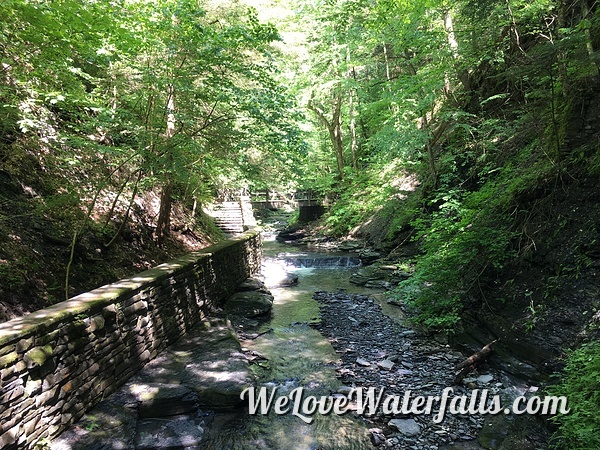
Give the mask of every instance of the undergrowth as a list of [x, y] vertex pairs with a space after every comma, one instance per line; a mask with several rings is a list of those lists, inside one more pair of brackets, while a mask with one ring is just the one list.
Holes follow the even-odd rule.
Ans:
[[572, 450], [595, 449], [600, 448], [600, 417], [598, 413], [600, 406], [600, 342], [590, 342], [571, 352], [568, 357], [563, 379], [550, 389], [550, 395], [567, 396], [570, 414], [554, 416], [553, 421], [559, 427], [551, 447], [557, 450]]

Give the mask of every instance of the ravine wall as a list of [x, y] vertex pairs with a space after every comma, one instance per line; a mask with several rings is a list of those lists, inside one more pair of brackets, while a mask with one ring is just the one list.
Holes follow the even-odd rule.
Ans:
[[260, 270], [262, 245], [260, 232], [253, 230], [235, 238], [187, 255], [133, 276], [80, 295], [37, 312], [0, 324], [0, 449], [31, 449], [42, 439], [55, 437], [101, 400], [113, 392], [130, 377], [214, 309], [246, 278]]

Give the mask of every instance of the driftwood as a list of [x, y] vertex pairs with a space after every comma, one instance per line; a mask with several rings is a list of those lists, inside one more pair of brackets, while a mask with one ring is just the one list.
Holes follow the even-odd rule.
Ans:
[[467, 358], [463, 361], [455, 366], [454, 370], [460, 370], [460, 372], [455, 376], [454, 383], [459, 384], [465, 377], [465, 376], [476, 368], [478, 364], [482, 362], [487, 356], [493, 352], [492, 345], [498, 342], [498, 340], [495, 340], [484, 346], [481, 350], [480, 350]]
[[273, 328], [269, 328], [269, 329], [260, 333], [255, 333], [248, 335], [246, 335], [244, 340], [253, 340], [257, 338], [273, 331], [274, 331]]

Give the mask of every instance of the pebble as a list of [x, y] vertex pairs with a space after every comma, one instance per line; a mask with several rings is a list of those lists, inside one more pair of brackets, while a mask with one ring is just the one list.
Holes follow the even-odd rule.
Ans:
[[482, 384], [487, 384], [491, 382], [494, 378], [493, 376], [489, 374], [484, 374], [486, 375], [481, 375], [478, 377], [477, 378], [477, 382], [481, 383]]
[[394, 366], [394, 362], [391, 361], [386, 359], [386, 360], [381, 361], [377, 362], [377, 365], [382, 369], [387, 370], [391, 370]]

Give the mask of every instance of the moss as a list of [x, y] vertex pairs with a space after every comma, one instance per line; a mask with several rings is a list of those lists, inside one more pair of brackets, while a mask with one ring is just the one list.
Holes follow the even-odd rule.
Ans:
[[6, 355], [0, 357], [0, 370], [4, 369], [15, 363], [18, 359], [19, 356], [16, 351], [14, 351]]
[[36, 347], [29, 351], [25, 354], [24, 358], [29, 368], [39, 367], [43, 366], [48, 359], [52, 356], [53, 352], [53, 348], [50, 344], [42, 347]]

